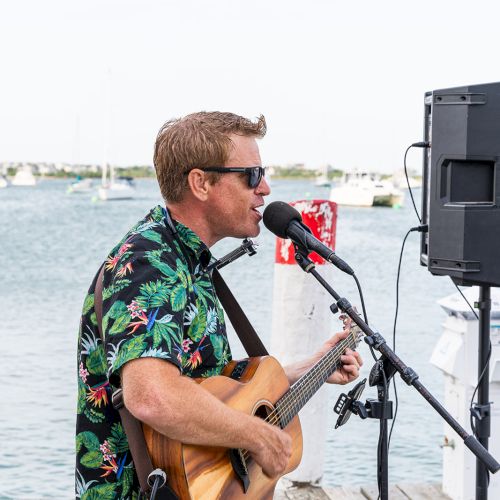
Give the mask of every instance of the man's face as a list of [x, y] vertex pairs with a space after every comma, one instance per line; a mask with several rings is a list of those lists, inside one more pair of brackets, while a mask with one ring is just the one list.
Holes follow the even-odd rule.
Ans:
[[[248, 184], [248, 175], [240, 173], [225, 173], [220, 176], [219, 181], [213, 185], [209, 205], [209, 223], [215, 240], [219, 240], [225, 237], [233, 237], [237, 238], [254, 237], [258, 235], [260, 231], [259, 224], [263, 216], [258, 209], [264, 205], [264, 196], [270, 195], [270, 188], [264, 177], [256, 188], [250, 188]], [[229, 158], [225, 166], [230, 167], [249, 167], [262, 165], [256, 138], [236, 135], [230, 136], [234, 146]]]

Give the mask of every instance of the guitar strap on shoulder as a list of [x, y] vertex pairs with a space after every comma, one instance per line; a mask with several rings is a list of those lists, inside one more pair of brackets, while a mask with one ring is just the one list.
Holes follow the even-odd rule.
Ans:
[[212, 276], [217, 295], [233, 326], [243, 346], [250, 357], [264, 356], [268, 354], [267, 350], [245, 314], [217, 269], [214, 269]]
[[[172, 491], [167, 482], [168, 480], [165, 473], [159, 469], [154, 469], [149, 454], [144, 436], [141, 422], [137, 419], [128, 411], [123, 402], [123, 394], [121, 388], [115, 388], [112, 395], [112, 402], [114, 407], [119, 413], [128, 442], [137, 475], [142, 492], [147, 496], [150, 492], [156, 477], [160, 476], [163, 482], [157, 490], [154, 498], [160, 500], [178, 500], [178, 496]], [[94, 293], [94, 307], [96, 314], [98, 328], [101, 339], [104, 346], [104, 337], [102, 329], [103, 307], [103, 298], [102, 294], [103, 288], [104, 264], [103, 264], [98, 275]]]

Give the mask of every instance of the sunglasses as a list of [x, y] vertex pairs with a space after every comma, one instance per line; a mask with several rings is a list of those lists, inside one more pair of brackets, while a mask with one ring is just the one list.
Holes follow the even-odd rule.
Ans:
[[265, 174], [266, 167], [258, 166], [254, 166], [252, 167], [209, 167], [201, 168], [199, 169], [205, 172], [228, 173], [243, 173], [247, 175], [248, 179], [248, 184], [249, 188], [255, 189], [260, 183]]

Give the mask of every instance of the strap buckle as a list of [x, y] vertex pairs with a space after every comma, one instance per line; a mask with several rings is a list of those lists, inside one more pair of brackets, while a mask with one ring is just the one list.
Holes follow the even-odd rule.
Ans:
[[166, 474], [162, 469], [158, 468], [154, 470], [148, 475], [147, 482], [150, 488], [153, 488], [155, 481], [159, 480], [161, 482], [159, 482], [157, 487], [158, 489], [162, 487], [166, 484], [167, 479], [167, 475]]
[[115, 390], [112, 394], [111, 398], [113, 406], [117, 411], [124, 407], [123, 392], [124, 391], [120, 388]]

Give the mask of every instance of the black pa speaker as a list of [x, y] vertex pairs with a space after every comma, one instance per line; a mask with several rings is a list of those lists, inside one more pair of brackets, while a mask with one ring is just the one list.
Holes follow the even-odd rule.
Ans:
[[425, 150], [423, 163], [422, 224], [428, 224], [428, 233], [422, 233], [421, 246], [421, 263], [427, 266], [432, 275], [449, 275], [456, 284], [500, 286], [500, 82], [488, 84], [473, 85], [427, 92], [424, 99], [424, 140], [430, 143], [430, 147]]

